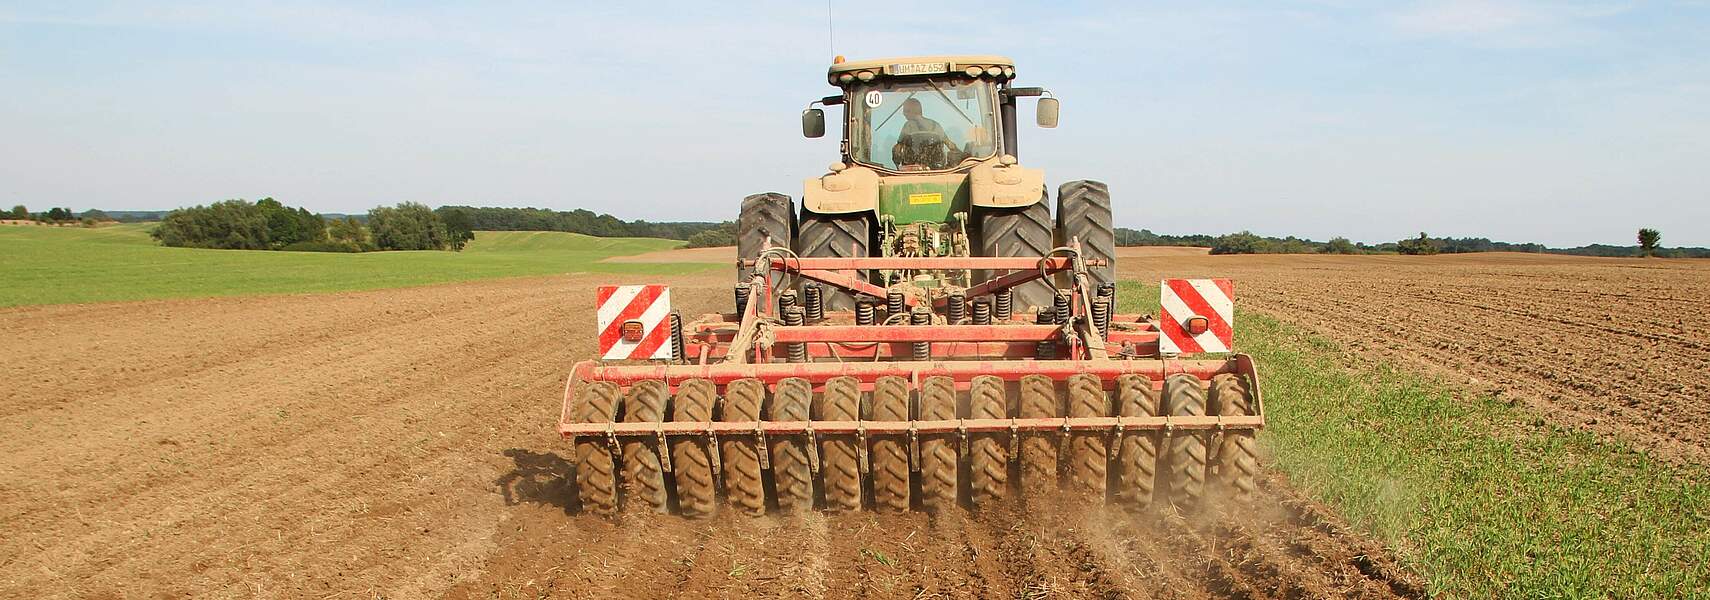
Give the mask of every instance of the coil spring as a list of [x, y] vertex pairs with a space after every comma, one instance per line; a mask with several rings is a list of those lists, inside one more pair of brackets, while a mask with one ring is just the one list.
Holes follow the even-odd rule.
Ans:
[[778, 295], [777, 300], [778, 309], [781, 314], [790, 308], [798, 306], [798, 293], [794, 290], [785, 290]]
[[876, 308], [874, 303], [869, 300], [861, 300], [856, 303], [855, 310], [856, 325], [869, 326], [876, 324]]
[[739, 315], [745, 314], [751, 291], [747, 285], [739, 284], [734, 289], [736, 312]]
[[805, 287], [804, 292], [805, 316], [806, 320], [815, 321], [824, 319], [823, 290], [819, 285], [810, 285]]
[[1098, 325], [1102, 335], [1107, 336], [1116, 306], [1116, 285], [1114, 282], [1099, 284], [1096, 294], [1096, 298], [1103, 299], [1105, 303], [1104, 317], [1099, 321]]
[[1110, 313], [1109, 297], [1096, 297], [1093, 302], [1091, 309], [1093, 322], [1100, 333], [1100, 337], [1107, 339], [1109, 335]]
[[967, 299], [963, 292], [959, 291], [955, 291], [950, 294], [947, 299], [947, 319], [950, 324], [959, 324], [963, 322], [966, 317], [967, 306]]
[[684, 340], [682, 319], [680, 313], [674, 311], [669, 314], [669, 321], [671, 336], [672, 360], [679, 362], [686, 360], [685, 344]]
[[[786, 351], [788, 363], [801, 363], [807, 361], [807, 352], [806, 343], [802, 342], [787, 343]], [[784, 323], [788, 326], [800, 326], [804, 324], [804, 312], [802, 307], [792, 305], [783, 310]]]
[[1053, 298], [1053, 323], [1059, 324], [1071, 322], [1072, 315], [1070, 299], [1068, 294], [1059, 291]]
[[901, 290], [892, 289], [887, 291], [887, 308], [888, 316], [892, 316], [905, 314], [905, 298]]
[[[1036, 344], [1036, 353], [1038, 359], [1045, 360], [1051, 360], [1056, 358], [1056, 345], [1055, 341], [1041, 341]], [[1036, 314], [1035, 323], [1042, 325], [1046, 325], [1055, 324], [1055, 319], [1054, 308], [1050, 307], [1041, 307]]]
[[991, 301], [986, 298], [982, 297], [973, 299], [972, 304], [972, 322], [976, 325], [990, 325], [992, 321], [992, 308]]
[[[910, 322], [914, 325], [930, 325], [932, 318], [932, 313], [930, 308], [926, 306], [915, 306], [910, 313]], [[912, 346], [913, 354], [915, 361], [925, 361], [930, 360], [931, 353], [930, 342], [914, 342]]]
[[1013, 291], [1008, 289], [999, 291], [995, 295], [995, 309], [993, 317], [997, 321], [1007, 321], [1013, 318]]

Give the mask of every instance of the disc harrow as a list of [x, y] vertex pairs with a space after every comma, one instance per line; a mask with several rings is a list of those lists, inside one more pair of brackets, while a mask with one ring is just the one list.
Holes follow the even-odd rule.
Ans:
[[[630, 353], [656, 352], [652, 343], [669, 346], [667, 361], [581, 361], [569, 373], [559, 431], [575, 448], [576, 483], [583, 511], [604, 515], [630, 510], [704, 517], [726, 509], [753, 515], [811, 509], [937, 512], [1062, 492], [1138, 508], [1166, 505], [1192, 512], [1213, 501], [1238, 501], [1253, 494], [1256, 465], [1254, 434], [1265, 422], [1258, 375], [1249, 355], [1230, 353], [1187, 358], [1168, 337], [1182, 331], [1211, 343], [1203, 314], [1174, 315], [1172, 321], [1115, 311], [1115, 286], [1090, 284], [1088, 260], [1073, 242], [1042, 257], [913, 257], [801, 258], [777, 247], [743, 263], [754, 275], [737, 289], [737, 311], [684, 321], [673, 314], [664, 340], [637, 326]], [[882, 287], [871, 282], [870, 272], [951, 270], [1008, 273], [968, 288]], [[1037, 281], [1068, 281], [1048, 306], [1026, 311], [1010, 290]], [[851, 310], [829, 310], [821, 300], [834, 289], [856, 300]], [[628, 322], [612, 321], [612, 330], [629, 337]], [[601, 291], [602, 300], [626, 293]]]

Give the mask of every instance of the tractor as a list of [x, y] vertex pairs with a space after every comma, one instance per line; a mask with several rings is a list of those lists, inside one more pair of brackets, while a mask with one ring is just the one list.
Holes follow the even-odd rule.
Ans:
[[622, 507], [703, 517], [726, 507], [748, 514], [804, 509], [905, 511], [987, 507], [1019, 495], [1067, 492], [1132, 506], [1199, 511], [1216, 495], [1233, 502], [1252, 496], [1257, 468], [1254, 434], [1265, 425], [1257, 371], [1250, 356], [1232, 351], [1234, 284], [1225, 278], [1161, 280], [1158, 315], [1118, 313], [1115, 242], [1108, 187], [1093, 180], [1059, 185], [1053, 212], [1043, 172], [1018, 163], [1018, 100], [1036, 97], [1036, 124], [1056, 127], [1060, 104], [1048, 90], [1014, 86], [1015, 64], [1001, 56], [930, 56], [862, 61], [833, 60], [826, 79], [841, 92], [813, 101], [800, 117], [804, 136], [825, 135], [825, 107], [844, 107], [840, 160], [804, 183], [799, 210], [791, 196], [767, 192], [742, 199], [732, 311], [689, 319], [669, 310], [668, 286], [603, 286], [596, 292], [601, 357], [576, 364], [568, 377], [558, 430], [575, 448], [577, 494], [585, 512], [612, 516]]

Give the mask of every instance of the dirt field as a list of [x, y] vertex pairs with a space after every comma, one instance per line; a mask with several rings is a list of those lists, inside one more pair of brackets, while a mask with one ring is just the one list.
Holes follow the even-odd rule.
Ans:
[[[0, 310], [0, 378], [0, 532], [0, 596], [117, 598], [131, 596], [476, 598], [710, 595], [724, 597], [1122, 597], [1414, 596], [1418, 578], [1403, 572], [1380, 546], [1346, 530], [1337, 516], [1296, 496], [1282, 480], [1266, 480], [1259, 508], [1188, 523], [1169, 515], [1130, 516], [1070, 506], [1016, 506], [1036, 516], [1027, 526], [1006, 515], [955, 516], [931, 523], [924, 515], [812, 515], [746, 520], [730, 514], [706, 521], [631, 516], [621, 526], [574, 514], [566, 446], [552, 434], [564, 369], [591, 352], [592, 311], [573, 300], [610, 276], [506, 280], [378, 292], [23, 308]], [[1121, 266], [1125, 277], [1219, 274], [1238, 278], [1238, 303], [1299, 322], [1359, 350], [1496, 388], [1557, 418], [1639, 443], [1681, 460], [1703, 461], [1710, 410], [1692, 399], [1705, 397], [1710, 263], [1491, 255], [1463, 257], [1137, 257]], [[723, 273], [677, 279], [677, 298], [687, 312], [714, 309], [729, 296]]]
[[[11, 384], [0, 395], [0, 530], [0, 595], [115, 598], [129, 595], [243, 597], [425, 597], [603, 596], [617, 589], [643, 597], [705, 592], [721, 596], [913, 596], [917, 589], [961, 597], [1007, 596], [1051, 590], [1103, 598], [1126, 588], [1138, 596], [1259, 597], [1282, 593], [1388, 596], [1412, 591], [1411, 580], [1376, 545], [1344, 531], [1339, 521], [1270, 480], [1260, 512], [1237, 519], [1186, 523], [1164, 517], [1130, 518], [1041, 506], [1036, 524], [1010, 530], [1007, 519], [958, 517], [932, 524], [923, 516], [833, 515], [749, 522], [732, 515], [704, 522], [632, 517], [622, 530], [592, 517], [569, 516], [567, 449], [552, 432], [565, 367], [590, 352], [591, 309], [571, 308], [596, 278], [565, 278], [500, 281], [363, 293], [23, 308], [0, 311], [0, 326], [8, 332], [0, 372]], [[727, 296], [724, 276], [679, 280], [687, 310], [710, 309]]]

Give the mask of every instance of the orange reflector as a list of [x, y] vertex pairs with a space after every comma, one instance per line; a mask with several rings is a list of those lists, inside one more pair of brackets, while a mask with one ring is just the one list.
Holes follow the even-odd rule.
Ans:
[[835, 64], [843, 64], [846, 60], [844, 56], [840, 55], [836, 55], [833, 62]]
[[621, 336], [624, 341], [632, 343], [639, 343], [643, 338], [644, 329], [642, 323], [637, 320], [624, 321], [620, 328]]
[[1202, 316], [1192, 316], [1185, 321], [1184, 328], [1190, 335], [1197, 336], [1206, 332], [1209, 328], [1209, 322], [1207, 318]]

